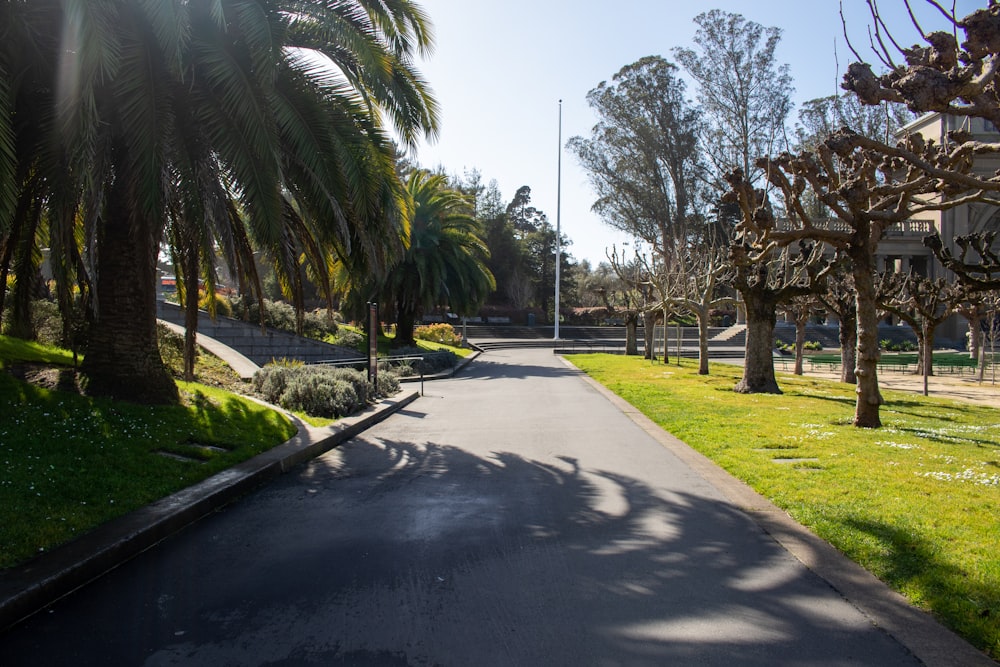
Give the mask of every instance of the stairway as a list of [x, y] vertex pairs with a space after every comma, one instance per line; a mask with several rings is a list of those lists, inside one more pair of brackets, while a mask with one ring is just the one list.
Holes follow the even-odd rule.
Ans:
[[[261, 367], [275, 360], [287, 359], [311, 363], [350, 359], [355, 359], [361, 356], [357, 351], [273, 329], [262, 331], [260, 325], [220, 316], [213, 321], [206, 311], [199, 311], [198, 331], [237, 351]], [[184, 313], [180, 306], [164, 301], [157, 301], [157, 318], [183, 327], [185, 323]]]

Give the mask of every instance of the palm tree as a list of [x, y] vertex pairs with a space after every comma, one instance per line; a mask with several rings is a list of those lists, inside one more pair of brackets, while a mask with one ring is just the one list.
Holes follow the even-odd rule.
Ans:
[[472, 214], [472, 203], [468, 197], [449, 187], [445, 176], [415, 169], [408, 178], [407, 191], [412, 199], [413, 215], [410, 225], [409, 245], [402, 260], [391, 268], [380, 290], [384, 300], [395, 305], [397, 330], [395, 342], [397, 346], [414, 345], [414, 326], [421, 309], [444, 305], [459, 315], [473, 314], [497, 285], [486, 264], [489, 253], [484, 241], [484, 227]]
[[[130, 0], [52, 0], [36, 32], [61, 34], [63, 42], [49, 55], [60, 78], [46, 82], [57, 92], [55, 136], [74, 180], [58, 191], [75, 197], [88, 229], [86, 265], [93, 267], [93, 301], [87, 353], [82, 366], [89, 392], [153, 402], [176, 401], [176, 388], [158, 355], [155, 324], [155, 265], [165, 230], [171, 225], [170, 243], [188, 259], [183, 272], [189, 285], [197, 285], [197, 266], [210, 275], [212, 248], [219, 248], [241, 278], [259, 293], [252, 252], [260, 248], [275, 264], [286, 285], [294, 285], [303, 258], [323, 268], [330, 253], [376, 272], [402, 251], [404, 192], [394, 172], [394, 152], [382, 119], [385, 115], [406, 143], [436, 131], [436, 105], [411, 62], [431, 46], [428, 23], [422, 11], [409, 0], [240, 0], [135, 2]], [[0, 125], [0, 172], [3, 168], [3, 129]]]

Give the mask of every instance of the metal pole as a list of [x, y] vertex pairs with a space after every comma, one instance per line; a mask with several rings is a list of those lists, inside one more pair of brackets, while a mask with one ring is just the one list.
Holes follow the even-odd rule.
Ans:
[[560, 324], [560, 290], [561, 268], [561, 163], [562, 148], [561, 141], [562, 117], [562, 101], [560, 98], [559, 107], [558, 140], [559, 148], [557, 166], [557, 199], [556, 222], [556, 247], [555, 270], [555, 300], [554, 323], [554, 340], [559, 340], [560, 336], [559, 328]]

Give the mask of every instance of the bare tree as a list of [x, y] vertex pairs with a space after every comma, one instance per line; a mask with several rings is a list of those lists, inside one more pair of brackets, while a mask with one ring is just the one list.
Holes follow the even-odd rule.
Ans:
[[[886, 69], [885, 74], [877, 75], [852, 46], [852, 50], [858, 61], [850, 65], [842, 86], [865, 104], [876, 105], [886, 101], [905, 105], [915, 113], [935, 112], [961, 118], [982, 118], [1000, 128], [1000, 4], [991, 0], [988, 7], [977, 10], [961, 19], [934, 0], [926, 0], [953, 26], [953, 32], [925, 32], [914, 16], [910, 0], [904, 0], [912, 21], [924, 44], [905, 48], [887, 31], [876, 0], [870, 0], [873, 29], [872, 51]], [[972, 289], [990, 290], [1000, 288], [1000, 259], [992, 249], [993, 234], [985, 233], [955, 239], [959, 257], [935, 235], [926, 242], [945, 266], [955, 272], [961, 281]], [[980, 198], [995, 202], [1000, 191], [1000, 174], [950, 173], [952, 162], [943, 169], [919, 155], [901, 155], [901, 159], [939, 179], [943, 195], [978, 191]], [[967, 132], [952, 132], [939, 151], [951, 159], [970, 160], [976, 156], [1000, 153], [1000, 144], [978, 142]], [[958, 32], [964, 33], [965, 40], [959, 43]]]
[[933, 374], [934, 335], [937, 326], [953, 314], [955, 306], [962, 297], [960, 287], [941, 278], [931, 279], [911, 273], [905, 274], [887, 272], [882, 274], [879, 288], [881, 308], [907, 323], [916, 335], [918, 342], [919, 371], [924, 377], [924, 396], [928, 393], [927, 378]]
[[737, 229], [737, 236], [730, 248], [729, 258], [734, 271], [731, 285], [741, 293], [747, 317], [747, 337], [743, 377], [734, 390], [740, 393], [781, 393], [775, 377], [773, 358], [773, 338], [777, 308], [795, 297], [822, 291], [826, 275], [832, 264], [824, 258], [820, 244], [799, 243], [799, 254], [793, 254], [788, 244], [780, 245], [767, 238], [764, 228], [747, 222], [755, 217], [773, 216], [762, 190], [753, 190], [738, 171], [729, 176], [735, 189], [726, 195], [727, 200], [738, 202], [744, 217]]
[[723, 247], [699, 246], [687, 245], [676, 249], [671, 256], [671, 261], [661, 267], [653, 266], [648, 267], [652, 285], [656, 290], [664, 315], [664, 323], [668, 312], [686, 312], [694, 315], [698, 321], [699, 341], [699, 375], [709, 375], [709, 355], [708, 338], [712, 310], [736, 303], [734, 298], [720, 294], [719, 288], [731, 279], [732, 269], [727, 260], [727, 250]]
[[800, 296], [794, 297], [783, 306], [782, 311], [786, 316], [791, 317], [795, 325], [796, 332], [794, 349], [795, 359], [793, 373], [797, 375], [803, 375], [804, 350], [806, 327], [810, 319], [816, 315], [821, 304], [818, 294], [807, 294]]
[[819, 299], [828, 312], [836, 316], [838, 320], [839, 341], [841, 356], [841, 382], [857, 385], [856, 368], [857, 336], [857, 307], [853, 276], [845, 261], [837, 261], [828, 276], [826, 292], [819, 295]]
[[675, 47], [673, 55], [699, 86], [697, 99], [707, 122], [703, 144], [713, 171], [712, 178], [720, 192], [725, 190], [724, 175], [739, 167], [750, 182], [756, 183], [763, 173], [754, 162], [758, 156], [772, 154], [783, 148], [785, 122], [792, 108], [791, 95], [793, 91], [788, 64], [778, 64], [775, 53], [782, 32], [778, 28], [762, 26], [739, 15], [715, 9], [698, 15], [694, 20], [698, 26], [693, 49]]
[[939, 235], [934, 234], [924, 238], [924, 243], [930, 248], [945, 267], [955, 273], [959, 280], [971, 291], [986, 291], [1000, 289], [1000, 256], [993, 248], [996, 231], [956, 237], [955, 242], [961, 252], [956, 256], [951, 249], [945, 247]]
[[[877, 368], [879, 356], [875, 283], [875, 255], [879, 242], [889, 227], [925, 211], [942, 210], [982, 199], [983, 190], [966, 190], [972, 167], [971, 155], [962, 151], [955, 152], [911, 134], [894, 147], [844, 128], [821, 144], [815, 153], [783, 154], [775, 158], [762, 158], [758, 162], [784, 206], [785, 217], [780, 222], [770, 211], [770, 197], [756, 193], [740, 174], [731, 175], [732, 192], [726, 196], [739, 201], [744, 212], [740, 229], [749, 231], [760, 248], [807, 240], [829, 244], [850, 262], [856, 295], [858, 325], [856, 372], [858, 387], [854, 425], [872, 428], [880, 427], [879, 408], [882, 402], [878, 387]], [[833, 219], [816, 217], [809, 203], [814, 197], [837, 217]]]
[[[646, 297], [647, 279], [644, 273], [644, 263], [637, 250], [630, 260], [624, 248], [620, 251], [614, 246], [606, 254], [612, 269], [619, 280], [622, 287], [620, 294], [602, 294], [607, 309], [623, 317], [626, 329], [626, 355], [638, 355], [638, 343], [637, 332], [639, 319], [647, 310]], [[651, 349], [647, 343], [646, 350]], [[622, 305], [616, 305], [615, 301]]]

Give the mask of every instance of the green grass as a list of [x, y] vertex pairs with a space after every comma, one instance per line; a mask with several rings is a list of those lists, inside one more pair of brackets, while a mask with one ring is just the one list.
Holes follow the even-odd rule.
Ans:
[[69, 366], [73, 365], [73, 356], [70, 351], [23, 340], [7, 336], [0, 336], [0, 369], [4, 368], [6, 363], [17, 361]]
[[[0, 569], [8, 568], [65, 542], [105, 522], [186, 487], [287, 440], [296, 430], [285, 416], [238, 395], [210, 386], [179, 382], [184, 404], [176, 406], [145, 406], [88, 397], [42, 388], [0, 373]], [[70, 353], [0, 336], [0, 369], [21, 361], [69, 366], [73, 362]], [[166, 454], [183, 455], [182, 461]]]
[[[460, 357], [466, 357], [472, 354], [473, 350], [469, 348], [456, 347], [424, 340], [416, 340], [417, 346], [428, 351], [450, 350]], [[385, 356], [391, 356], [396, 351], [391, 347], [395, 339], [395, 334], [379, 334], [377, 353], [380, 357]], [[366, 335], [365, 331], [361, 328], [346, 324], [342, 324], [338, 326], [345, 330], [353, 331], [359, 334]], [[366, 342], [359, 349], [359, 353], [363, 355], [367, 355], [368, 351]]]
[[692, 361], [677, 368], [614, 355], [573, 355], [572, 362], [662, 426], [748, 484], [915, 603], [931, 612], [993, 658], [1000, 657], [1000, 409], [888, 391], [881, 412], [884, 427], [873, 431], [851, 427], [855, 387], [835, 382], [780, 374], [781, 395], [743, 395], [732, 392], [742, 368], [713, 363], [710, 376], [698, 376]]
[[[935, 369], [952, 372], [956, 369], [974, 369], [978, 367], [978, 360], [971, 358], [968, 353], [958, 352], [935, 352], [933, 356]], [[901, 367], [905, 366], [916, 367], [919, 359], [917, 352], [904, 352], [898, 353], [882, 352], [880, 361], [880, 365]], [[841, 357], [840, 353], [822, 353], [818, 354], [810, 354], [806, 358], [814, 363], [821, 364], [841, 364]], [[986, 361], [990, 361], [989, 354]]]

